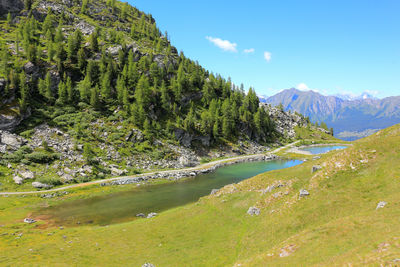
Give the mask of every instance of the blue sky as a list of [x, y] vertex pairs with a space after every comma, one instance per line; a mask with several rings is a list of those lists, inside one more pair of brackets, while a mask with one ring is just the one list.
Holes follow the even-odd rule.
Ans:
[[162, 31], [167, 30], [173, 45], [191, 59], [196, 60], [208, 70], [231, 78], [235, 84], [244, 83], [245, 87], [253, 86], [257, 93], [270, 96], [286, 88], [297, 87], [301, 89], [313, 89], [325, 94], [351, 93], [358, 94], [368, 91], [380, 97], [400, 94], [400, 0], [337, 0], [333, 1], [315, 0], [304, 0], [300, 1], [278, 0], [273, 1], [263, 0], [212, 0], [193, 1], [177, 0], [128, 0], [128, 2], [146, 13], [151, 13]]

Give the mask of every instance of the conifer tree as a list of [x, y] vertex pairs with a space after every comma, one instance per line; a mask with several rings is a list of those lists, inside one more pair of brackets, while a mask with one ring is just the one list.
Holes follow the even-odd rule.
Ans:
[[99, 99], [99, 94], [98, 85], [97, 85], [91, 88], [90, 103], [90, 104], [94, 109], [98, 109], [99, 107], [100, 102]]
[[52, 84], [51, 80], [51, 76], [49, 72], [47, 72], [45, 79], [45, 84], [44, 82], [45, 88], [45, 94], [44, 92], [45, 97], [48, 101], [52, 101], [53, 99]]
[[64, 104], [66, 103], [68, 99], [68, 95], [65, 83], [61, 81], [58, 86], [58, 100], [60, 104]]

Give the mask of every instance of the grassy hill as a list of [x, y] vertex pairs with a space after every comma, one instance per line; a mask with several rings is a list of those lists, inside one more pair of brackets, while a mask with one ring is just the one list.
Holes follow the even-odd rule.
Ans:
[[[400, 151], [398, 145], [400, 141], [400, 124], [356, 142], [346, 150], [331, 152], [315, 160], [308, 160], [304, 164], [291, 168], [262, 174], [237, 184], [226, 186], [216, 194], [205, 197], [196, 203], [166, 211], [154, 218], [106, 226], [84, 226], [62, 229], [50, 227], [43, 222], [31, 226], [20, 222], [27, 213], [39, 205], [52, 204], [80, 197], [89, 191], [95, 194], [108, 189], [77, 189], [65, 198], [44, 201], [33, 197], [9, 197], [0, 199], [1, 214], [0, 263], [6, 265], [18, 262], [19, 265], [95, 265], [112, 266], [127, 265], [140, 266], [148, 261], [158, 266], [304, 266], [349, 265], [356, 266], [397, 265], [400, 252], [400, 225], [398, 221], [400, 210], [399, 180], [400, 174]], [[252, 217], [246, 213], [250, 206], [260, 207], [261, 215]], [[299, 197], [300, 189], [307, 189], [309, 196]], [[314, 165], [320, 165], [322, 169], [312, 174], [311, 170]], [[377, 204], [382, 201], [388, 202], [383, 208], [377, 209]], [[263, 192], [270, 185], [275, 185], [271, 192]]]

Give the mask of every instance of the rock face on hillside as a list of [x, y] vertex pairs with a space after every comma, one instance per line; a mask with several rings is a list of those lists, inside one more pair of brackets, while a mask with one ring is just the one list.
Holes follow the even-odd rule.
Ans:
[[24, 7], [24, 5], [22, 1], [20, 0], [0, 0], [0, 15], [4, 15], [10, 13], [8, 12], [13, 13], [20, 12]]
[[296, 134], [295, 131], [295, 127], [298, 126], [306, 126], [307, 124], [306, 120], [304, 118], [297, 114], [292, 112], [287, 112], [280, 110], [280, 109], [264, 103], [260, 103], [260, 106], [264, 107], [267, 111], [269, 115], [274, 122], [276, 127], [276, 130], [282, 135], [288, 138], [295, 138]]

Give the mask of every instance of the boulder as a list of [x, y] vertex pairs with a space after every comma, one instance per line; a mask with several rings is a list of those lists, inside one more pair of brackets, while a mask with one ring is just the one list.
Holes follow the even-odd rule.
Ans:
[[14, 182], [17, 184], [21, 185], [23, 183], [24, 179], [17, 175], [13, 177]]
[[23, 179], [34, 179], [35, 177], [34, 173], [32, 171], [28, 170], [21, 170], [20, 169], [19, 174]]
[[150, 212], [147, 216], [147, 218], [152, 218], [158, 215], [157, 213], [153, 212], [151, 214]]
[[29, 218], [25, 218], [24, 221], [26, 223], [31, 224], [37, 222], [33, 219]]
[[15, 150], [28, 142], [23, 138], [19, 136], [6, 131], [1, 131], [0, 129], [0, 143], [10, 147]]
[[379, 202], [376, 208], [376, 210], [377, 210], [386, 206], [387, 204], [388, 203], [384, 201], [380, 201], [382, 202]]
[[10, 12], [10, 13], [14, 13], [19, 12], [24, 9], [24, 4], [22, 0], [0, 0], [0, 15], [5, 15]]
[[47, 189], [52, 187], [54, 186], [46, 184], [39, 182], [34, 182], [33, 181], [32, 186], [39, 189]]
[[322, 169], [322, 167], [318, 165], [316, 165], [312, 167], [312, 173], [317, 172], [317, 171]]
[[256, 215], [256, 216], [260, 215], [260, 209], [255, 207], [250, 207], [247, 212], [247, 214], [252, 215], [250, 216]]
[[65, 174], [61, 176], [61, 180], [65, 183], [68, 183], [74, 180], [74, 177], [69, 174]]
[[178, 160], [180, 165], [184, 167], [193, 167], [197, 165], [198, 163], [197, 159], [195, 157], [188, 155], [182, 155]]
[[302, 197], [308, 196], [311, 194], [305, 189], [301, 189], [299, 193], [299, 196]]
[[121, 176], [127, 173], [127, 170], [121, 170], [115, 167], [111, 167], [111, 172], [113, 176]]

